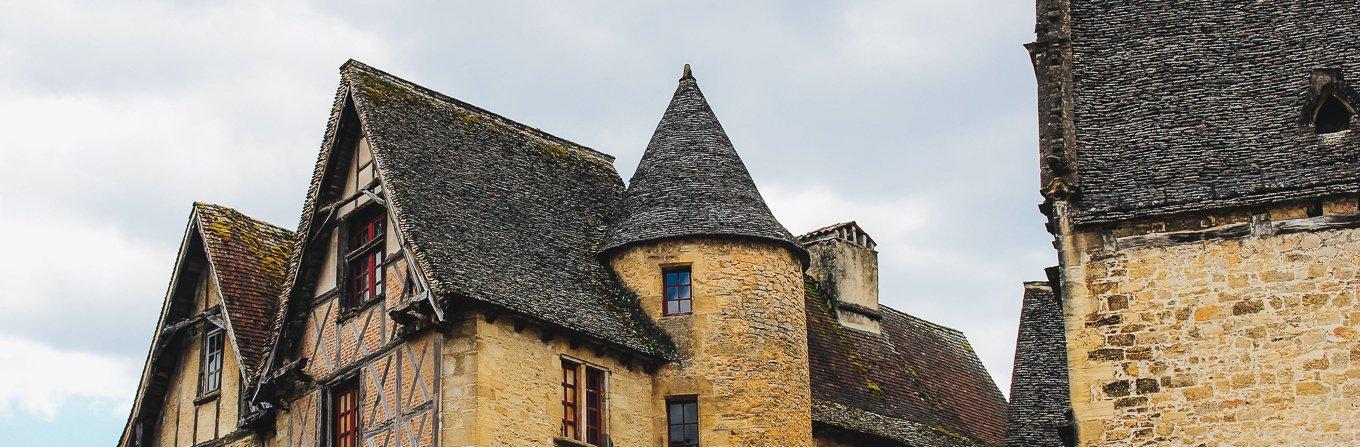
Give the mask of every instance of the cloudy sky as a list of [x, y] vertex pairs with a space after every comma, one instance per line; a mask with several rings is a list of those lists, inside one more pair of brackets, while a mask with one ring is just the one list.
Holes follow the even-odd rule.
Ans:
[[192, 200], [216, 202], [291, 228], [296, 223], [342, 64], [350, 57], [616, 157], [620, 174], [629, 178], [671, 94], [683, 63], [688, 63], [777, 216], [795, 233], [853, 218], [880, 242], [883, 302], [891, 306], [965, 332], [1003, 390], [1008, 387], [1022, 280], [1038, 279], [1055, 260], [1037, 207], [1037, 152], [1033, 76], [1022, 44], [1032, 40], [1032, 2], [1008, 0], [841, 1], [826, 5], [783, 2], [388, 2], [384, 5], [282, 1], [98, 2], [0, 0], [0, 225], [8, 255], [0, 256], [0, 445], [108, 445], [116, 440], [127, 413]]

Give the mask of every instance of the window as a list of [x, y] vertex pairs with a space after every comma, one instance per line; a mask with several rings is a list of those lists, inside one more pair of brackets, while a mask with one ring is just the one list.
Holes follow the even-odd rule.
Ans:
[[1349, 105], [1334, 94], [1326, 96], [1318, 106], [1313, 119], [1316, 133], [1321, 134], [1334, 133], [1349, 130], [1354, 112]]
[[689, 267], [670, 268], [663, 270], [664, 281], [663, 286], [664, 297], [663, 304], [663, 315], [683, 315], [692, 313], [692, 296], [691, 271]]
[[359, 447], [358, 391], [357, 382], [350, 380], [336, 385], [332, 390], [331, 400], [332, 414], [332, 447]]
[[667, 402], [668, 440], [668, 447], [699, 447], [698, 426], [698, 413], [697, 400], [689, 398], [685, 399], [671, 400]]
[[1316, 134], [1329, 134], [1348, 130], [1356, 112], [1356, 98], [1360, 96], [1348, 86], [1340, 69], [1335, 68], [1313, 70], [1311, 75], [1309, 101], [1305, 109], [1305, 121], [1312, 125]]
[[578, 406], [578, 399], [577, 372], [579, 365], [569, 361], [563, 360], [563, 378], [562, 385], [563, 397], [562, 401], [563, 407], [562, 436], [571, 439], [579, 439], [579, 419], [577, 414]]
[[201, 396], [210, 394], [219, 390], [221, 383], [221, 374], [223, 363], [223, 354], [224, 332], [221, 328], [214, 327], [206, 333], [203, 339], [202, 355], [200, 367], [199, 394]]
[[563, 412], [561, 436], [593, 445], [603, 445], [607, 435], [605, 414], [606, 404], [606, 372], [600, 369], [584, 365], [580, 363], [564, 359], [562, 363], [562, 398]]
[[349, 287], [343, 305], [348, 308], [356, 307], [382, 296], [384, 289], [383, 281], [384, 243], [386, 217], [384, 212], [379, 211], [360, 215], [350, 227], [348, 242], [348, 265]]
[[586, 442], [595, 445], [600, 445], [604, 434], [603, 424], [604, 372], [597, 369], [587, 367], [585, 372], [586, 380], [585, 398], [586, 430]]

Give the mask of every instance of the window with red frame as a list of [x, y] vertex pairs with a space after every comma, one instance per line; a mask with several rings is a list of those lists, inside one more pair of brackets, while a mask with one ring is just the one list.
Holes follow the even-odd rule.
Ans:
[[356, 381], [350, 380], [335, 386], [332, 391], [332, 407], [333, 447], [359, 447], [358, 389]]
[[593, 445], [605, 445], [607, 436], [605, 412], [606, 404], [606, 371], [563, 359], [562, 364], [563, 368], [562, 391], [563, 416], [561, 433], [562, 437], [584, 442]]
[[345, 307], [356, 307], [382, 296], [384, 289], [384, 279], [383, 270], [386, 215], [380, 211], [364, 213], [350, 225], [347, 257], [348, 263], [349, 287], [344, 301]]
[[692, 313], [692, 294], [691, 271], [689, 266], [669, 268], [663, 270], [663, 315], [683, 315]]
[[562, 396], [563, 414], [561, 435], [566, 438], [573, 439], [579, 439], [578, 396], [579, 388], [577, 378], [577, 372], [580, 365], [563, 359], [562, 366]]

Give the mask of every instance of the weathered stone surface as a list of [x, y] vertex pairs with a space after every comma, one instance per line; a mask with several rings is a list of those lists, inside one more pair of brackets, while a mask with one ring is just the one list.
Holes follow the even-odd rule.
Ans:
[[[808, 348], [802, 272], [799, 256], [782, 246], [771, 242], [724, 239], [691, 238], [630, 246], [613, 255], [611, 264], [621, 281], [636, 292], [645, 311], [674, 339], [681, 360], [663, 367], [657, 374], [655, 391], [660, 397], [697, 395], [700, 407], [700, 437], [706, 445], [811, 447], [812, 443]], [[661, 316], [663, 266], [690, 265], [693, 277], [693, 313], [689, 315]]]
[[[1067, 316], [1075, 414], [1081, 426], [1082, 445], [1121, 446], [1150, 445], [1289, 445], [1307, 439], [1306, 445], [1347, 445], [1360, 436], [1360, 408], [1352, 404], [1360, 395], [1360, 343], [1355, 340], [1360, 318], [1352, 303], [1360, 289], [1360, 230], [1332, 230], [1316, 232], [1242, 238], [1104, 252], [1102, 247], [1081, 247], [1072, 259], [1084, 259], [1080, 276], [1068, 275]], [[1130, 297], [1118, 323], [1095, 325], [1090, 321], [1108, 321], [1108, 304], [1122, 296]], [[1190, 320], [1176, 316], [1188, 312]]]

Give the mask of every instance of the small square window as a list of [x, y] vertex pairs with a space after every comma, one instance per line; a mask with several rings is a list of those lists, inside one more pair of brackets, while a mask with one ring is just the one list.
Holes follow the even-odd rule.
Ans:
[[663, 315], [683, 315], [692, 313], [692, 279], [690, 267], [686, 266], [677, 268], [670, 268], [663, 270]]

